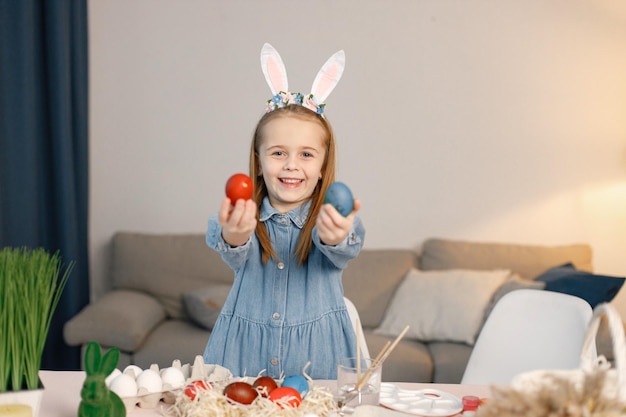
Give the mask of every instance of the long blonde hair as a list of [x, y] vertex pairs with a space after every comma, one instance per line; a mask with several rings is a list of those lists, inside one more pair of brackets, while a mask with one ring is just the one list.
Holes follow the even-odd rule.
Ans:
[[[268, 194], [263, 177], [260, 174], [260, 166], [258, 150], [263, 138], [264, 127], [271, 121], [276, 119], [293, 117], [302, 120], [319, 124], [326, 133], [324, 138], [325, 147], [325, 159], [322, 166], [321, 173], [322, 177], [315, 188], [310, 198], [311, 204], [295, 253], [300, 266], [306, 262], [312, 245], [312, 233], [320, 207], [323, 205], [324, 196], [328, 188], [335, 181], [336, 152], [334, 135], [330, 123], [323, 117], [300, 105], [290, 105], [267, 113], [261, 118], [256, 127], [253, 138], [250, 151], [250, 161], [249, 165], [250, 175], [254, 182], [254, 200], [260, 209], [264, 197]], [[277, 259], [278, 257], [272, 245], [266, 226], [258, 220], [256, 228], [256, 234], [262, 249], [262, 260], [265, 265], [270, 258]], [[260, 210], [257, 210], [257, 221], [260, 216]]]

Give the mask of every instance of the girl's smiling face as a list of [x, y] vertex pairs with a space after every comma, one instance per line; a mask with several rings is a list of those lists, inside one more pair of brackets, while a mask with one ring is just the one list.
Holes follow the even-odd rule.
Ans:
[[270, 121], [263, 129], [263, 136], [258, 151], [259, 171], [263, 178], [271, 205], [281, 213], [285, 213], [300, 206], [310, 198], [321, 177], [321, 173], [326, 154], [325, 131], [322, 126], [317, 123], [300, 119], [295, 117], [281, 117]]

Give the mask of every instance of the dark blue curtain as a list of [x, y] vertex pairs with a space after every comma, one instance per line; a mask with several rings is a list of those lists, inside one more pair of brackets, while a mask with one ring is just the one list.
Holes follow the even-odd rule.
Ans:
[[73, 261], [75, 265], [56, 311], [46, 344], [42, 365], [43, 369], [67, 370], [80, 368], [80, 350], [65, 345], [62, 334], [64, 323], [89, 302], [88, 247], [88, 118], [87, 0], [0, 0], [0, 247], [13, 246], [42, 247], [52, 252], [58, 251], [66, 264]]

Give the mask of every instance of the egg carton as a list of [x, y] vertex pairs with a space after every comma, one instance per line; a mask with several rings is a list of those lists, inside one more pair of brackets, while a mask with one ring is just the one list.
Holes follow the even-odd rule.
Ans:
[[106, 382], [107, 386], [121, 398], [126, 407], [127, 412], [131, 411], [137, 406], [141, 408], [155, 408], [162, 402], [166, 404], [173, 404], [178, 394], [192, 381], [201, 380], [213, 383], [232, 379], [232, 374], [228, 369], [216, 364], [205, 364], [202, 356], [198, 355], [195, 359], [193, 365], [187, 364], [181, 365], [179, 360], [173, 361], [171, 367], [160, 369], [155, 363], [149, 368], [144, 370], [135, 365], [130, 365], [122, 371], [118, 369], [108, 376]]

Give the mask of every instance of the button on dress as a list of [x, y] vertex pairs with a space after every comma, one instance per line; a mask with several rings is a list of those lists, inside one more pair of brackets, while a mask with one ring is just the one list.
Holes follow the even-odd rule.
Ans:
[[313, 228], [313, 244], [307, 262], [300, 267], [294, 254], [311, 202], [283, 214], [272, 207], [266, 197], [261, 205], [260, 219], [266, 226], [278, 259], [270, 259], [265, 266], [261, 260], [261, 247], [255, 233], [244, 246], [230, 247], [221, 237], [222, 229], [215, 214], [210, 218], [206, 238], [208, 246], [219, 252], [223, 259], [234, 271], [235, 275], [232, 287], [214, 327], [203, 355], [205, 363], [223, 365], [236, 376], [256, 376], [261, 372], [275, 378], [302, 373], [308, 362], [306, 373], [314, 379], [335, 379], [338, 359], [356, 355], [356, 337], [343, 299], [342, 272], [349, 261], [357, 256], [363, 244], [365, 231], [359, 218], [355, 218], [353, 229], [343, 243], [333, 246], [325, 245], [319, 239], [317, 228]]

